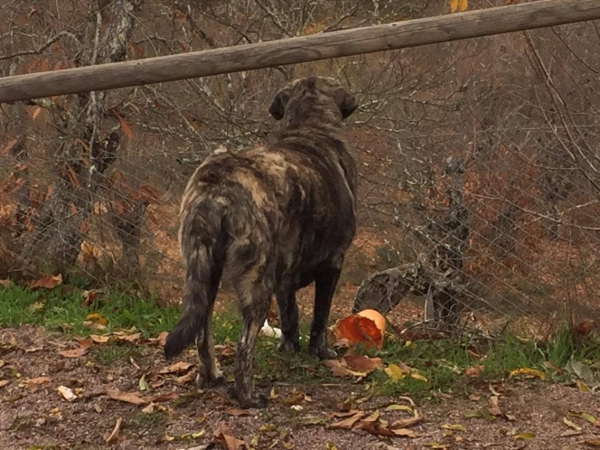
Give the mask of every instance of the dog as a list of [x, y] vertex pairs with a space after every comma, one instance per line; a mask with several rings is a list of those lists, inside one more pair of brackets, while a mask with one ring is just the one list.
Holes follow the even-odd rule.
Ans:
[[291, 82], [278, 92], [269, 108], [270, 114], [281, 123], [281, 128], [272, 134], [267, 145], [234, 153], [221, 148], [210, 156], [198, 167], [188, 183], [183, 195], [180, 212], [179, 243], [185, 271], [182, 311], [178, 322], [168, 336], [164, 349], [167, 360], [175, 357], [195, 340], [199, 359], [197, 382], [199, 387], [224, 383], [224, 376], [216, 366], [211, 320], [215, 299], [221, 278], [225, 276], [235, 290], [243, 318], [243, 329], [236, 347], [233, 389], [229, 391], [243, 409], [267, 405], [266, 396], [254, 393], [252, 382], [252, 366], [257, 336], [267, 316], [272, 296], [276, 296], [282, 332], [278, 350], [285, 352], [300, 351], [296, 291], [315, 282], [315, 296], [308, 351], [321, 359], [333, 358], [337, 355], [328, 347], [326, 330], [332, 299], [343, 266], [344, 256], [354, 237], [357, 226], [357, 169], [352, 150], [346, 141], [343, 121], [354, 112], [358, 105], [356, 98], [335, 79], [326, 77], [306, 77]]

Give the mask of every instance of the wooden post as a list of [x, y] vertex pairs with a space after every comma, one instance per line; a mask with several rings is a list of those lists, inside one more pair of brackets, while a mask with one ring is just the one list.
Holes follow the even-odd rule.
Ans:
[[535, 2], [453, 14], [442, 16], [312, 35], [218, 49], [71, 69], [0, 78], [0, 103], [60, 95], [149, 84], [299, 63], [431, 44], [590, 20], [600, 19], [600, 0], [544, 0]]

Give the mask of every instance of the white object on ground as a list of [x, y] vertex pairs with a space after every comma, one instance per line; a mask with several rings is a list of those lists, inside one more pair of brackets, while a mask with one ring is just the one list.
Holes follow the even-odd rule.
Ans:
[[267, 336], [272, 337], [280, 338], [282, 334], [281, 329], [272, 327], [268, 324], [268, 320], [266, 319], [264, 324], [261, 330], [261, 333]]

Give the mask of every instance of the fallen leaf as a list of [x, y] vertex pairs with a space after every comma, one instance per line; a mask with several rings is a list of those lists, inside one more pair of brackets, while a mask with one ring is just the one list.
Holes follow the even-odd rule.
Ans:
[[561, 437], [569, 437], [573, 436], [580, 435], [583, 433], [581, 430], [574, 430], [570, 429], [560, 434]]
[[479, 400], [481, 396], [480, 395], [470, 394], [468, 397], [470, 401], [477, 401]]
[[464, 374], [468, 377], [475, 378], [480, 376], [484, 369], [484, 365], [476, 365], [478, 366], [473, 366], [466, 369]]
[[90, 338], [93, 342], [98, 343], [106, 343], [109, 341], [110, 337], [106, 335], [102, 335], [90, 334]]
[[70, 350], [59, 351], [58, 354], [64, 357], [69, 358], [78, 358], [86, 354], [87, 352], [87, 348], [83, 348], [79, 348]]
[[345, 365], [348, 369], [360, 372], [364, 372], [369, 373], [381, 366], [383, 362], [381, 358], [372, 358], [362, 355], [355, 354], [351, 351], [349, 351], [341, 358], [345, 363]]
[[597, 423], [597, 419], [592, 415], [585, 412], [581, 412], [569, 411], [569, 415], [576, 417], [578, 417], [587, 421], [592, 424], [596, 424]]
[[410, 375], [411, 378], [428, 383], [428, 379], [424, 376], [416, 372], [411, 372]]
[[48, 377], [36, 377], [38, 378], [27, 379], [26, 378], [25, 383], [29, 384], [38, 385], [47, 384], [50, 382], [50, 378]]
[[151, 401], [149, 398], [144, 396], [138, 392], [123, 392], [118, 389], [107, 389], [106, 394], [112, 399], [133, 404], [138, 406], [147, 404]]
[[195, 372], [193, 371], [189, 371], [188, 373], [182, 376], [177, 378], [176, 381], [177, 384], [182, 385], [186, 384], [195, 380], [196, 376]]
[[416, 416], [411, 418], [405, 419], [401, 419], [392, 423], [391, 426], [393, 428], [408, 428], [412, 426], [421, 422], [422, 422], [423, 418], [420, 416]]
[[63, 281], [62, 274], [59, 274], [55, 276], [48, 276], [32, 282], [30, 284], [30, 289], [34, 290], [39, 289], [53, 289], [58, 286], [62, 284]]
[[179, 397], [178, 393], [174, 391], [175, 392], [166, 393], [162, 394], [152, 397], [150, 401], [154, 403], [165, 402], [177, 399]]
[[239, 450], [245, 448], [245, 442], [234, 437], [224, 421], [221, 421], [218, 427], [214, 432], [214, 437], [219, 441], [226, 445], [227, 450]]
[[105, 442], [108, 444], [112, 443], [118, 440], [120, 428], [122, 422], [122, 418], [118, 417], [114, 428], [110, 435], [109, 434], [106, 438], [105, 436]]
[[563, 417], [563, 423], [574, 430], [579, 431], [582, 429], [580, 426], [576, 425], [576, 424], [565, 417]]
[[538, 370], [529, 368], [521, 368], [511, 371], [510, 370], [509, 378], [511, 378], [518, 375], [523, 375], [531, 377], [536, 377], [542, 380], [545, 380], [545, 374], [542, 372]]
[[478, 410], [468, 410], [463, 412], [463, 417], [468, 418], [473, 418], [481, 416], [481, 412]]
[[3, 288], [8, 288], [12, 285], [12, 281], [8, 279], [3, 279], [1, 280], [0, 281], [0, 286], [5, 287]]
[[441, 427], [443, 429], [466, 432], [467, 431], [465, 427], [459, 424], [442, 424]]
[[392, 437], [396, 434], [379, 421], [359, 421], [354, 428], [366, 431], [373, 435], [378, 436], [387, 436]]
[[181, 361], [160, 370], [158, 374], [164, 374], [181, 373], [186, 371], [191, 368], [193, 364]]
[[0, 359], [0, 368], [4, 366], [5, 364], [4, 360]]
[[107, 325], [108, 321], [98, 313], [91, 313], [86, 316], [85, 321], [99, 323], [97, 324], [103, 325]]
[[414, 431], [403, 428], [399, 429], [395, 429], [391, 430], [394, 435], [402, 437], [406, 437], [413, 438], [417, 437], [416, 433]]
[[125, 335], [115, 334], [114, 338], [119, 341], [124, 341], [133, 343], [137, 341], [141, 338], [141, 333], [137, 332], [139, 333], [129, 334], [131, 335]]
[[0, 380], [0, 388], [7, 386], [10, 382], [10, 380]]
[[600, 439], [587, 439], [582, 442], [583, 443], [592, 447], [600, 447]]
[[294, 388], [292, 392], [284, 399], [285, 404], [290, 405], [296, 405], [303, 401], [305, 396], [304, 392], [299, 391]]
[[468, 0], [459, 0], [459, 9], [461, 12], [466, 10], [468, 7]]
[[343, 420], [330, 425], [328, 428], [337, 429], [351, 429], [360, 419], [367, 414], [363, 411], [357, 411], [354, 415]]
[[450, 0], [450, 8], [452, 13], [456, 12], [456, 11], [458, 8], [459, 4], [459, 0]]
[[392, 381], [397, 381], [405, 377], [403, 372], [398, 365], [394, 364], [389, 364], [387, 368], [384, 369], [384, 371]]
[[138, 383], [138, 384], [140, 391], [145, 391], [149, 390], [149, 386], [145, 378], [145, 374], [143, 374]]
[[388, 406], [384, 409], [387, 411], [395, 411], [399, 410], [404, 411], [412, 415], [414, 410], [410, 407], [406, 405], [403, 405], [393, 404]]
[[154, 412], [155, 410], [155, 405], [154, 403], [150, 403], [145, 407], [141, 409], [142, 413], [146, 414], [150, 414]]
[[353, 376], [360, 377], [364, 377], [368, 375], [366, 372], [359, 372], [351, 370], [343, 366], [340, 361], [336, 360], [324, 360], [323, 363], [326, 367], [330, 368], [333, 375], [338, 377]]
[[77, 397], [70, 388], [60, 385], [57, 389], [58, 393], [59, 392], [63, 398], [69, 402], [73, 402], [72, 401], [77, 399]]
[[526, 433], [521, 433], [514, 436], [514, 439], [517, 440], [533, 440], [531, 439], [535, 438], [535, 434], [530, 432], [524, 432]]
[[223, 411], [227, 414], [231, 416], [237, 417], [242, 416], [246, 416], [251, 414], [248, 411], [234, 408], [230, 408]]
[[328, 414], [329, 416], [337, 418], [344, 418], [353, 416], [360, 412], [362, 412], [358, 410], [354, 409], [348, 411], [336, 412]]
[[168, 332], [164, 331], [165, 332], [160, 332], [157, 337], [158, 338], [152, 338], [148, 339], [149, 345], [159, 346], [163, 348], [166, 343], [166, 340], [168, 336]]
[[502, 411], [500, 409], [498, 405], [498, 397], [494, 395], [490, 397], [488, 410], [490, 414], [494, 416], [498, 416], [502, 415]]
[[589, 387], [582, 381], [581, 380], [577, 380], [576, 384], [578, 388], [581, 392], [589, 392], [591, 391]]

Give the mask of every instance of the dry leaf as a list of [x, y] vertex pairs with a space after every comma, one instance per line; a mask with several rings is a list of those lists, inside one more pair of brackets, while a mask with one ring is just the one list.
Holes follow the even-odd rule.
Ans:
[[591, 391], [589, 387], [582, 381], [581, 380], [577, 380], [576, 384], [578, 388], [581, 392], [589, 392]]
[[86, 316], [85, 321], [99, 323], [97, 324], [103, 325], [107, 325], [108, 321], [98, 313], [91, 313]]
[[372, 358], [362, 355], [355, 354], [350, 351], [342, 357], [342, 359], [348, 369], [360, 372], [364, 372], [369, 373], [381, 366], [383, 362], [381, 358]]
[[87, 348], [83, 348], [79, 348], [70, 350], [59, 351], [58, 354], [64, 357], [69, 358], [78, 358], [86, 354], [87, 352]]
[[502, 415], [502, 411], [500, 409], [498, 405], [498, 397], [494, 395], [490, 397], [489, 402], [489, 406], [488, 410], [490, 414], [494, 416], [498, 416]]
[[110, 337], [105, 335], [101, 335], [91, 334], [90, 337], [93, 342], [98, 343], [106, 343], [109, 341]]
[[139, 406], [148, 404], [150, 401], [150, 399], [138, 392], [131, 392], [129, 393], [120, 391], [119, 389], [107, 389], [106, 394], [112, 399], [133, 404]]
[[237, 417], [242, 416], [246, 416], [251, 414], [248, 411], [234, 408], [230, 408], [223, 411], [227, 414], [231, 416]]
[[152, 338], [148, 339], [149, 344], [152, 345], [159, 346], [163, 347], [166, 343], [166, 340], [168, 336], [168, 332], [164, 331], [165, 332], [160, 332], [157, 337], [158, 338]]
[[156, 403], [170, 401], [178, 398], [178, 393], [176, 392], [172, 392], [168, 393], [162, 394], [152, 397], [150, 402]]
[[450, 8], [452, 13], [456, 12], [456, 11], [458, 8], [459, 4], [459, 0], [450, 0]]
[[465, 427], [459, 424], [442, 424], [440, 427], [443, 429], [455, 431], [460, 431], [465, 432], [467, 431]]
[[392, 428], [407, 428], [419, 423], [424, 419], [420, 416], [416, 416], [411, 418], [406, 419], [402, 419], [394, 422], [391, 425]]
[[50, 382], [50, 378], [48, 377], [36, 377], [38, 378], [26, 379], [25, 382], [27, 384], [38, 385], [47, 384]]
[[521, 433], [514, 436], [514, 439], [517, 440], [530, 440], [534, 438], [535, 436], [535, 434], [530, 432], [524, 432], [526, 433]]
[[119, 341], [124, 341], [133, 343], [137, 341], [141, 338], [141, 333], [138, 333], [140, 332], [128, 335], [119, 334], [114, 332], [114, 338]]
[[582, 443], [587, 445], [591, 447], [600, 447], [600, 439], [587, 439], [582, 442]]
[[221, 421], [218, 428], [214, 431], [214, 435], [215, 439], [225, 444], [227, 449], [228, 450], [242, 450], [245, 446], [245, 442], [234, 437], [224, 421]]
[[146, 414], [150, 414], [154, 412], [155, 410], [155, 404], [153, 403], [149, 403], [147, 406], [142, 409], [142, 412]]
[[545, 374], [542, 372], [538, 370], [529, 368], [520, 368], [509, 372], [509, 378], [511, 378], [517, 375], [523, 375], [531, 377], [537, 377], [542, 380], [545, 380]]
[[133, 133], [128, 123], [113, 109], [114, 114], [116, 115], [120, 123], [122, 131], [125, 133], [129, 140], [133, 138]]
[[333, 375], [340, 377], [350, 376], [363, 377], [367, 376], [367, 372], [359, 372], [351, 370], [343, 366], [340, 361], [336, 360], [323, 360], [323, 364], [331, 369]]
[[122, 418], [118, 417], [114, 428], [110, 435], [107, 437], [105, 437], [105, 442], [108, 444], [115, 442], [118, 438], [121, 424], [122, 422]]
[[466, 10], [468, 7], [468, 0], [459, 0], [459, 9], [461, 12]]
[[366, 413], [363, 411], [359, 411], [350, 417], [336, 423], [329, 425], [329, 428], [338, 429], [351, 429], [361, 418], [365, 416]]
[[479, 366], [474, 366], [470, 367], [465, 370], [465, 374], [466, 376], [474, 378], [479, 377], [484, 369], [484, 365], [477, 365]]
[[580, 426], [576, 425], [576, 424], [565, 417], [563, 417], [563, 423], [569, 427], [576, 431], [581, 431], [582, 429]]
[[406, 437], [413, 438], [417, 437], [416, 433], [414, 431], [403, 428], [399, 428], [401, 429], [395, 429], [391, 430], [394, 435], [402, 437]]
[[34, 290], [39, 289], [53, 289], [58, 286], [62, 284], [63, 279], [61, 274], [57, 274], [59, 275], [45, 277], [38, 280], [30, 283], [30, 289]]
[[404, 405], [393, 404], [388, 406], [384, 409], [387, 411], [394, 411], [399, 410], [404, 411], [412, 415], [413, 415], [413, 410], [410, 406]]
[[70, 388], [60, 385], [57, 389], [57, 390], [61, 395], [63, 398], [69, 402], [73, 402], [72, 401], [77, 399], [77, 397]]
[[177, 384], [182, 385], [186, 384], [195, 380], [196, 376], [195, 372], [193, 371], [189, 371], [188, 373], [182, 376], [177, 378], [176, 381]]
[[191, 366], [192, 368], [193, 364], [181, 361], [160, 370], [158, 374], [164, 374], [181, 373], [187, 371]]
[[7, 386], [10, 382], [10, 380], [0, 380], [0, 388]]

